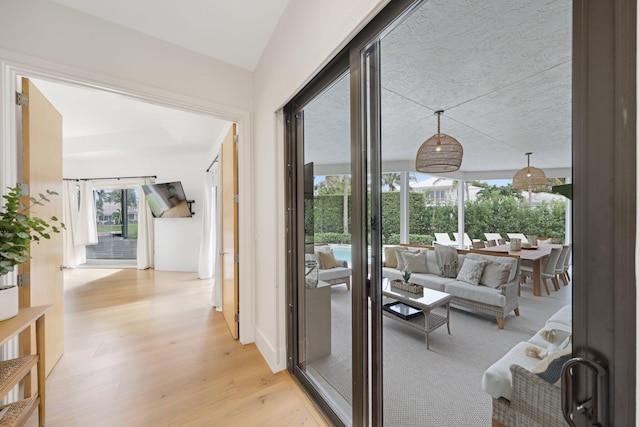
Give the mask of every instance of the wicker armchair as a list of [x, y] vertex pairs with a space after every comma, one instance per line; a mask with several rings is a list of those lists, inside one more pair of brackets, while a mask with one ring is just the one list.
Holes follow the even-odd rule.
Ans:
[[560, 427], [566, 425], [561, 412], [561, 395], [560, 388], [542, 379], [537, 375], [518, 365], [514, 364], [510, 368], [512, 376], [512, 390], [511, 401], [503, 398], [493, 399], [493, 426], [522, 427]]

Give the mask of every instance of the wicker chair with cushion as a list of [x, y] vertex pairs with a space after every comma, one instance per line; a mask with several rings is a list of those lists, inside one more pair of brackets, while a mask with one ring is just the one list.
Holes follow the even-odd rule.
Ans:
[[[570, 305], [562, 308], [549, 318], [542, 329], [527, 341], [518, 343], [485, 371], [482, 380], [482, 389], [492, 397], [492, 427], [509, 426], [544, 427], [565, 426], [561, 409], [561, 390], [559, 386], [559, 374], [555, 367], [562, 364], [571, 357], [572, 310]], [[552, 344], [545, 338], [551, 330], [556, 341]], [[536, 357], [528, 352], [532, 348], [537, 348], [542, 352]]]

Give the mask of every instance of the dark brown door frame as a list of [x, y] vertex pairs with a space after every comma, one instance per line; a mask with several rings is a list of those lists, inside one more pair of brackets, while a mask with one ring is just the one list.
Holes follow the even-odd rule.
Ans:
[[[574, 0], [573, 114], [573, 305], [574, 355], [594, 360], [609, 368], [606, 420], [603, 425], [635, 425], [636, 367], [636, 285], [635, 277], [636, 213], [636, 0]], [[295, 286], [298, 274], [297, 257], [301, 250], [296, 239], [295, 200], [288, 197], [288, 286], [289, 320], [288, 340], [289, 370], [295, 374], [295, 344], [297, 309], [295, 305]], [[294, 140], [295, 128], [292, 124], [296, 107], [308, 99], [315, 83], [315, 92], [326, 82], [327, 74], [323, 72], [288, 106], [287, 137], [289, 143]], [[296, 170], [295, 160], [298, 147], [288, 145], [287, 172], [287, 187], [290, 197], [299, 192], [295, 181], [300, 178]], [[368, 418], [365, 391], [356, 396], [354, 426]], [[369, 31], [367, 26], [345, 49], [361, 47], [379, 28]], [[317, 401], [323, 401], [309, 384], [298, 376]], [[364, 369], [353, 372], [360, 381], [366, 381]], [[357, 218], [361, 224], [366, 221], [362, 205]], [[407, 7], [407, 1], [390, 2], [389, 9], [402, 3]], [[361, 144], [362, 136], [356, 132], [351, 138]], [[354, 272], [362, 283], [366, 272]], [[366, 176], [365, 170], [356, 170], [353, 175]], [[577, 425], [589, 425], [585, 419], [577, 419]], [[365, 348], [361, 347], [355, 354], [365, 355]], [[373, 22], [382, 23], [378, 16]]]
[[[636, 0], [575, 0], [574, 5], [573, 119], [573, 266], [573, 307], [574, 355], [597, 361], [608, 368], [608, 385], [604, 425], [635, 425], [636, 327], [636, 297], [635, 264], [636, 226]], [[591, 425], [581, 416], [577, 415], [577, 425]]]

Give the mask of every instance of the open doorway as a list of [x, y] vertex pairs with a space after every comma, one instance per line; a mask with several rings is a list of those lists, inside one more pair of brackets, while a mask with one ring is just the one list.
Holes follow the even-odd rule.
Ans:
[[180, 181], [188, 200], [201, 200], [193, 205], [194, 216], [190, 218], [162, 218], [153, 224], [155, 243], [151, 240], [147, 244], [157, 249], [155, 260], [140, 267], [153, 266], [158, 269], [173, 271], [197, 271], [201, 221], [204, 208], [201, 197], [203, 190], [205, 169], [218, 152], [220, 136], [229, 128], [230, 122], [211, 115], [152, 103], [132, 97], [78, 85], [38, 78], [33, 80], [63, 117], [63, 179], [92, 184], [85, 196], [94, 198], [92, 210], [86, 219], [92, 221], [92, 236], [79, 242], [85, 246], [79, 262], [64, 262], [71, 267], [95, 266], [102, 267], [136, 267], [136, 260], [140, 251], [137, 247], [141, 201], [140, 183], [134, 180], [147, 178], [156, 183]]

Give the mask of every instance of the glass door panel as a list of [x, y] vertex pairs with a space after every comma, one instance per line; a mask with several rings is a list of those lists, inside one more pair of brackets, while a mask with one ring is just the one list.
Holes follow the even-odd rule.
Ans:
[[350, 142], [349, 75], [345, 74], [337, 80], [296, 114], [298, 134], [303, 143], [303, 210], [304, 258], [298, 265], [304, 265], [304, 279], [298, 283], [298, 305], [300, 310], [298, 319], [299, 345], [297, 365], [304, 373], [315, 389], [330, 405], [342, 422], [351, 424], [352, 408], [352, 327], [351, 270], [352, 266], [351, 245], [350, 187], [351, 183]]
[[[542, 133], [557, 142], [553, 156], [565, 167], [557, 178], [570, 177], [571, 149], [571, 5], [563, 3], [554, 8], [538, 8], [535, 2], [499, 3], [500, 13], [484, 14], [473, 8], [456, 7], [454, 2], [423, 2], [363, 53], [363, 63], [370, 70], [362, 75], [369, 99], [367, 121], [371, 191], [372, 287], [372, 388], [382, 395], [382, 409], [372, 411], [381, 415], [383, 425], [492, 425], [492, 396], [501, 396], [492, 383], [508, 375], [511, 361], [531, 371], [550, 353], [568, 348], [570, 353], [572, 284], [552, 254], [568, 250], [570, 236], [565, 236], [565, 202], [546, 201], [546, 207], [529, 206], [524, 197], [490, 189], [476, 196], [486, 181], [501, 171], [523, 167], [510, 161], [520, 152], [538, 151], [540, 160], [548, 148], [540, 137]], [[456, 247], [469, 246], [471, 242], [456, 243], [464, 236], [465, 210], [473, 212], [466, 221], [470, 229], [478, 231], [469, 237], [482, 241], [484, 232], [501, 232], [478, 225], [489, 224], [558, 239], [540, 261], [520, 260], [523, 282], [515, 268], [505, 283], [494, 288], [488, 283], [471, 284], [454, 274], [445, 281], [431, 244], [437, 232], [448, 236]], [[416, 155], [423, 142], [439, 132], [457, 138], [465, 151], [460, 172], [422, 175], [416, 169]], [[555, 27], [555, 32], [530, 43], [541, 25]], [[532, 290], [546, 279], [550, 295], [535, 296]], [[505, 298], [505, 312], [497, 312], [483, 296], [495, 296], [494, 307], [502, 307], [496, 299]], [[376, 331], [374, 309], [384, 306], [380, 327]], [[515, 206], [521, 214], [500, 215], [506, 206]], [[374, 347], [376, 333], [381, 336], [381, 354]], [[469, 177], [478, 189], [474, 195], [464, 177]], [[457, 256], [459, 270], [464, 265], [462, 249]], [[513, 172], [501, 172], [507, 186]], [[382, 385], [375, 387], [375, 377], [382, 372]], [[545, 272], [540, 279], [531, 273], [535, 268]], [[549, 225], [563, 211], [556, 228]], [[507, 360], [502, 367], [493, 364]], [[549, 188], [545, 196], [551, 200]]]
[[98, 237], [98, 244], [86, 246], [87, 260], [135, 260], [137, 256], [137, 240], [139, 189], [106, 189], [94, 191]]

